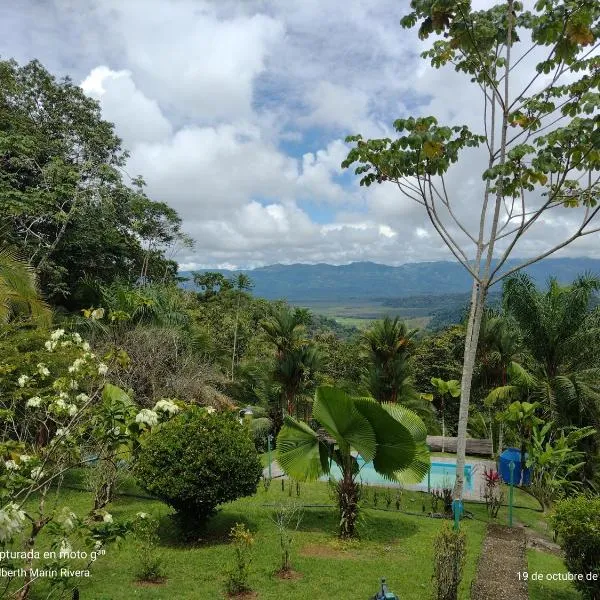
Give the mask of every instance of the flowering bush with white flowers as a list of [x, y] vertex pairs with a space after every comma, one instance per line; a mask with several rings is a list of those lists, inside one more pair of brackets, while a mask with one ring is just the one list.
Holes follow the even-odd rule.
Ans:
[[[118, 522], [104, 508], [112, 498], [111, 473], [120, 459], [128, 457], [150, 429], [178, 412], [180, 407], [171, 400], [159, 401], [154, 410], [137, 408], [127, 393], [107, 381], [111, 368], [110, 356], [102, 360], [93, 353], [88, 343], [77, 333], [71, 334], [62, 329], [56, 329], [30, 353], [35, 360], [21, 364], [0, 362], [0, 489], [0, 549], [11, 544], [26, 551], [35, 549], [40, 532], [44, 529], [51, 537], [51, 545], [59, 551], [84, 545], [87, 552], [98, 544], [103, 545], [124, 535], [132, 525]], [[52, 487], [53, 494], [59, 490], [63, 475], [70, 469], [92, 463], [111, 466], [102, 483], [102, 494], [86, 518], [80, 518], [67, 507], [57, 508], [55, 503], [43, 502]], [[29, 570], [35, 568], [46, 568], [47, 563], [36, 559], [33, 551], [13, 564], [30, 574], [16, 578], [5, 591], [6, 598], [19, 589], [17, 596], [20, 600], [27, 598], [36, 581]], [[38, 502], [27, 502], [34, 496]]]

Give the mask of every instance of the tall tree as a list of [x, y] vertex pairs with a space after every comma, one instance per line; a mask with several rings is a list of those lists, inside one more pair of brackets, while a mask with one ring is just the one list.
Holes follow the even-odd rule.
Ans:
[[[600, 161], [598, 117], [599, 58], [597, 54], [600, 19], [600, 4], [595, 0], [538, 0], [530, 11], [516, 0], [505, 0], [483, 10], [474, 10], [469, 0], [411, 0], [412, 12], [401, 20], [403, 27], [419, 26], [418, 37], [439, 36], [422, 55], [437, 69], [447, 65], [464, 74], [481, 94], [483, 128], [476, 134], [466, 126], [448, 126], [431, 115], [399, 119], [393, 124], [400, 137], [364, 141], [359, 134], [346, 139], [355, 145], [342, 165], [346, 168], [357, 162], [356, 174], [361, 175], [361, 184], [392, 182], [404, 197], [420, 205], [443, 241], [473, 279], [463, 364], [457, 450], [457, 474], [453, 497], [462, 499], [468, 415], [474, 367], [485, 300], [491, 286], [513, 272], [554, 253], [579, 238], [600, 231], [595, 219], [600, 211]], [[481, 202], [476, 209], [479, 219], [471, 226], [458, 209], [457, 200], [464, 197], [463, 192], [453, 195], [447, 184], [446, 173], [470, 148], [480, 148], [488, 161], [482, 176]], [[577, 224], [560, 239], [553, 236], [546, 249], [508, 270], [505, 263], [534, 225], [543, 226], [544, 219], [564, 208], [579, 211]]]
[[163, 278], [166, 272], [172, 279], [178, 265], [165, 259], [164, 249], [176, 240], [187, 240], [180, 230], [180, 218], [166, 204], [149, 200], [143, 193], [141, 178], [127, 182], [122, 172], [129, 155], [123, 149], [112, 124], [102, 119], [99, 104], [85, 95], [82, 89], [68, 78], [58, 81], [36, 60], [20, 67], [15, 61], [0, 61], [0, 210], [3, 216], [8, 240], [38, 271], [42, 288], [49, 300], [73, 308], [80, 308], [79, 283], [87, 275], [106, 283], [119, 276], [134, 281], [142, 274], [147, 278]]

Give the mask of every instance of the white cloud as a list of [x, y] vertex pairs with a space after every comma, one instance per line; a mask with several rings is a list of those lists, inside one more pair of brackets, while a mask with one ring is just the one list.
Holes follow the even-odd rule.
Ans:
[[[398, 20], [409, 8], [394, 0], [347, 0], [342, 11], [337, 0], [282, 2], [278, 0], [102, 0], [89, 4], [68, 0], [50, 0], [23, 6], [5, 2], [0, 12], [7, 33], [0, 41], [0, 54], [25, 60], [36, 57], [58, 74], [71, 74], [89, 95], [99, 100], [103, 111], [131, 151], [127, 172], [144, 175], [151, 197], [166, 201], [181, 213], [186, 231], [197, 241], [194, 252], [178, 257], [183, 265], [256, 265], [277, 262], [374, 260], [396, 264], [408, 261], [452, 258], [419, 205], [404, 197], [392, 183], [363, 188], [339, 166], [349, 150], [343, 140], [346, 134], [361, 133], [368, 137], [392, 136], [393, 119], [411, 114], [435, 114], [442, 123], [465, 123], [482, 130], [482, 105], [479, 91], [468, 83], [468, 77], [448, 69], [433, 69], [417, 55], [431, 42], [418, 40], [415, 31], [401, 30]], [[447, 187], [456, 204], [455, 216], [471, 228], [476, 226], [482, 196], [485, 156], [472, 150], [448, 172]], [[517, 249], [521, 257], [535, 253], [574, 225], [574, 211], [563, 211], [537, 226]], [[600, 255], [600, 235], [571, 246], [566, 253]], [[511, 82], [515, 90], [526, 83], [517, 69]], [[445, 222], [452, 234], [462, 237], [449, 215]], [[531, 65], [532, 53], [520, 65]]]

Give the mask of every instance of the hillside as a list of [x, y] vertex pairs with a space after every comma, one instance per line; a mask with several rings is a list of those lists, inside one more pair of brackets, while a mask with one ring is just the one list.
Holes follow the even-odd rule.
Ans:
[[[338, 304], [342, 303], [369, 302], [382, 303], [389, 299], [422, 296], [426, 297], [466, 293], [470, 288], [470, 275], [458, 263], [447, 261], [410, 263], [396, 267], [369, 262], [357, 262], [346, 265], [311, 264], [274, 265], [242, 271], [251, 277], [255, 285], [254, 294], [269, 299], [285, 299], [290, 302], [311, 305], [325, 302]], [[554, 276], [562, 283], [569, 283], [577, 274], [588, 272], [600, 275], [600, 259], [582, 258], [553, 258], [541, 261], [525, 269], [539, 284], [543, 284], [549, 277]], [[227, 276], [231, 276], [240, 271], [219, 270]], [[521, 261], [508, 261], [507, 269]], [[183, 277], [190, 277], [190, 272], [182, 272]]]

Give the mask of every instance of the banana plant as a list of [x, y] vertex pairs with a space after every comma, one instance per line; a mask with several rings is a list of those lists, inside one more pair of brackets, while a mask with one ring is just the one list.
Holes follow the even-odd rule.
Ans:
[[[391, 482], [416, 483], [422, 481], [430, 466], [429, 452], [426, 445], [426, 427], [416, 414], [402, 406], [394, 403], [380, 403], [372, 398], [352, 398], [339, 388], [321, 385], [316, 391], [313, 406], [313, 417], [321, 427], [316, 431], [303, 422], [287, 416], [277, 439], [277, 461], [287, 475], [298, 481], [313, 481], [324, 475], [333, 479], [332, 466], [336, 464], [342, 474], [340, 480], [334, 482], [340, 514], [340, 538], [354, 538], [359, 506], [360, 488], [357, 480], [363, 464], [371, 462], [376, 472]], [[362, 458], [364, 463], [359, 462], [358, 457]]]

